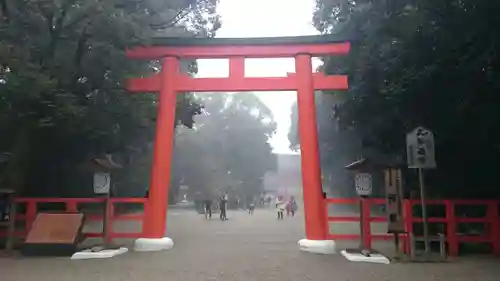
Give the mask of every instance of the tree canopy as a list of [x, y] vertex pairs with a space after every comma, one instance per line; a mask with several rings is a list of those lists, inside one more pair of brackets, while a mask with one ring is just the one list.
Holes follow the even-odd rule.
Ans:
[[[349, 56], [324, 58], [325, 63], [322, 70], [330, 74], [342, 73], [350, 76], [350, 89], [345, 92], [324, 92], [318, 94], [318, 123], [324, 173], [334, 173], [333, 177], [341, 178], [341, 168], [361, 155], [382, 159], [386, 157], [405, 159], [405, 134], [417, 126], [427, 127], [435, 133], [438, 170], [430, 171], [429, 185], [434, 196], [444, 195], [454, 197], [483, 197], [499, 195], [498, 190], [492, 188], [500, 154], [500, 127], [499, 64], [500, 35], [494, 28], [500, 20], [494, 13], [500, 10], [500, 5], [497, 1], [449, 0], [438, 1], [422, 0], [389, 0], [383, 1], [361, 0], [318, 0], [313, 18], [316, 28], [323, 34], [341, 33], [352, 39], [352, 50]], [[339, 189], [351, 189], [350, 183], [344, 181], [334, 184]], [[294, 126], [290, 135], [291, 141], [298, 145]]]
[[[137, 181], [139, 173], [144, 173], [154, 134], [156, 113], [156, 96], [151, 94], [130, 95], [124, 88], [124, 81], [127, 77], [148, 75], [159, 70], [157, 62], [136, 62], [126, 59], [124, 50], [128, 47], [156, 36], [212, 37], [220, 26], [219, 16], [215, 12], [217, 0], [184, 0], [172, 1], [150, 0], [36, 0], [0, 0], [0, 152], [9, 156], [0, 171], [0, 185], [17, 188], [26, 194], [39, 195], [76, 196], [89, 193], [92, 185], [86, 166], [92, 158], [108, 153], [118, 156], [124, 164], [124, 170], [114, 178], [116, 187], [128, 194], [143, 195], [147, 183]], [[179, 95], [177, 110], [178, 123], [192, 128], [194, 115], [201, 113], [201, 106], [193, 100], [191, 94]], [[191, 71], [196, 70], [194, 62], [188, 62], [185, 68]]]
[[205, 93], [195, 96], [203, 106], [203, 113], [195, 118], [196, 123], [193, 129], [179, 129], [176, 135], [174, 165], [176, 181], [176, 188], [181, 181], [190, 188], [192, 193], [198, 193], [202, 196], [215, 196], [227, 191], [243, 199], [249, 199], [263, 191], [263, 180], [265, 173], [276, 168], [276, 158], [268, 141], [277, 128], [272, 113], [254, 93], [239, 93], [235, 94], [217, 93]]

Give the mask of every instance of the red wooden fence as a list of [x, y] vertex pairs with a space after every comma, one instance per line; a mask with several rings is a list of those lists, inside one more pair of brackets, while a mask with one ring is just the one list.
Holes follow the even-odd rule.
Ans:
[[[441, 205], [445, 207], [445, 217], [428, 217], [428, 223], [441, 223], [445, 225], [445, 235], [447, 244], [448, 254], [452, 256], [458, 255], [460, 243], [490, 243], [493, 254], [500, 255], [500, 218], [499, 211], [500, 201], [494, 200], [426, 200], [426, 205]], [[385, 204], [385, 199], [373, 198], [369, 199], [362, 199], [364, 215], [363, 228], [365, 241], [362, 241], [366, 247], [371, 247], [372, 241], [383, 240], [389, 240], [393, 238], [393, 234], [372, 234], [370, 222], [387, 222], [386, 216], [372, 216], [370, 207], [373, 205], [381, 205]], [[410, 248], [409, 246], [407, 233], [413, 233], [413, 227], [414, 223], [422, 223], [422, 217], [413, 217], [412, 207], [417, 204], [421, 204], [421, 200], [404, 200], [404, 207], [403, 214], [406, 234], [401, 234], [405, 251], [409, 253]], [[347, 205], [356, 205], [360, 203], [358, 198], [352, 199], [330, 198], [325, 200], [325, 211], [328, 222], [360, 222], [360, 216], [330, 216], [328, 213], [328, 204]], [[487, 208], [486, 216], [482, 217], [457, 217], [455, 208], [460, 205], [481, 205]], [[457, 225], [460, 223], [481, 223], [486, 225], [486, 233], [479, 235], [470, 235], [457, 233]], [[360, 240], [360, 234], [335, 234], [327, 233], [327, 238], [335, 240]]]
[[[16, 201], [19, 206], [25, 205], [25, 213], [16, 215], [16, 221], [25, 221], [25, 231], [16, 231], [13, 235], [20, 237], [25, 237], [35, 219], [38, 212], [38, 205], [42, 203], [61, 203], [65, 204], [65, 212], [78, 212], [78, 204], [100, 204], [104, 210], [104, 206], [105, 198], [17, 198]], [[129, 214], [115, 214], [115, 204], [119, 203], [134, 204], [143, 204], [145, 210], [147, 207], [147, 198], [111, 198], [109, 201], [108, 225], [106, 229], [109, 231], [108, 235], [109, 239], [120, 238], [138, 238], [143, 236], [142, 230], [139, 232], [134, 233], [126, 232], [115, 232], [113, 229], [113, 223], [116, 221], [143, 221], [145, 212]], [[90, 214], [86, 216], [86, 221], [98, 221], [103, 220], [103, 214]], [[102, 237], [105, 235], [101, 232], [88, 232], [83, 235], [88, 238], [93, 237]], [[7, 234], [5, 230], [4, 232], [0, 232], [0, 236], [6, 236]]]
[[[453, 256], [458, 255], [459, 243], [490, 243], [493, 253], [500, 255], [500, 218], [499, 211], [500, 201], [494, 200], [427, 200], [427, 205], [441, 205], [445, 207], [445, 217], [428, 217], [429, 223], [441, 223], [445, 225], [445, 235], [448, 246], [448, 253]], [[104, 198], [19, 198], [15, 201], [20, 205], [25, 204], [25, 213], [16, 215], [16, 221], [25, 221], [25, 231], [15, 232], [16, 236], [24, 237], [29, 230], [38, 213], [38, 203], [64, 203], [66, 212], [78, 212], [78, 204], [104, 203]], [[147, 198], [111, 198], [109, 202], [109, 220], [107, 229], [111, 232], [107, 235], [110, 239], [119, 238], [138, 238], [143, 236], [143, 232], [129, 233], [114, 232], [113, 227], [113, 221], [144, 221], [144, 213], [134, 214], [115, 214], [115, 204], [119, 203], [136, 204], [143, 204], [145, 210], [147, 206]], [[385, 204], [385, 199], [371, 198], [362, 200], [364, 214], [363, 227], [365, 241], [364, 246], [371, 247], [373, 241], [382, 240], [389, 240], [394, 237], [390, 234], [372, 234], [371, 227], [371, 222], [387, 222], [387, 218], [383, 216], [372, 216], [370, 206]], [[403, 213], [406, 233], [412, 233], [414, 223], [422, 223], [422, 218], [413, 216], [412, 208], [415, 204], [420, 204], [420, 200], [404, 200], [404, 208]], [[482, 205], [488, 209], [485, 217], [458, 217], [455, 210], [458, 205]], [[486, 225], [487, 233], [480, 235], [463, 235], [456, 232], [458, 223], [481, 223]], [[352, 199], [330, 198], [325, 200], [325, 207], [329, 204], [346, 205], [356, 205], [360, 203], [358, 198]], [[359, 222], [360, 216], [330, 216], [326, 207], [328, 222]], [[335, 234], [327, 233], [327, 238], [335, 240], [360, 240], [360, 234]], [[91, 214], [86, 216], [87, 221], [96, 221], [104, 219], [102, 214]], [[405, 251], [409, 252], [408, 235], [401, 234]], [[85, 237], [103, 237], [103, 232], [84, 233]], [[0, 236], [5, 236], [7, 232], [0, 232]]]

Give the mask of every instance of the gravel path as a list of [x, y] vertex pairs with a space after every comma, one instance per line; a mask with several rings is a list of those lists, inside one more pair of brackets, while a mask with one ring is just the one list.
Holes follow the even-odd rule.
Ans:
[[277, 221], [274, 212], [267, 210], [256, 210], [255, 215], [251, 216], [244, 212], [229, 211], [229, 221], [223, 222], [217, 219], [209, 221], [191, 211], [171, 210], [169, 217], [169, 234], [176, 244], [172, 250], [158, 253], [136, 253], [132, 252], [114, 259], [103, 260], [72, 261], [67, 258], [0, 258], [0, 280], [5, 281], [160, 281], [192, 281], [215, 280], [247, 281], [254, 280], [264, 281], [279, 280], [302, 281], [306, 280], [353, 281], [375, 280], [422, 281], [440, 280], [487, 281], [500, 280], [500, 268], [497, 260], [490, 258], [466, 258], [447, 263], [437, 264], [400, 264], [382, 265], [347, 262], [341, 255], [326, 256], [300, 252], [295, 242], [303, 237], [303, 217], [287, 218], [283, 221]]

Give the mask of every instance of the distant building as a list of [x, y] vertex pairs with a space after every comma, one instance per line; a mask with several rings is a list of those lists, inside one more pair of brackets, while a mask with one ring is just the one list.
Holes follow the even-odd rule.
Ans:
[[291, 195], [297, 196], [301, 196], [301, 188], [302, 184], [301, 173], [301, 159], [300, 154], [277, 154], [277, 169], [278, 170], [266, 173], [264, 180], [264, 187], [265, 191], [269, 192], [278, 193], [282, 195], [286, 194]]

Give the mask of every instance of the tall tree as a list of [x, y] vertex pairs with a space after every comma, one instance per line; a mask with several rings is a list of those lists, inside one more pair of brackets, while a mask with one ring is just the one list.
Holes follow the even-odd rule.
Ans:
[[268, 108], [252, 93], [227, 94], [221, 93], [201, 94], [198, 98], [204, 107], [203, 113], [195, 118], [196, 123], [193, 129], [179, 130], [176, 141], [177, 156], [175, 162], [184, 178], [185, 182], [192, 190], [214, 195], [219, 192], [228, 191], [243, 198], [250, 198], [258, 194], [262, 191], [263, 178], [265, 173], [276, 168], [276, 158], [268, 141], [275, 131], [276, 127], [272, 114]]
[[[318, 0], [314, 19], [315, 25], [322, 33], [329, 34], [342, 33], [353, 39], [353, 49], [348, 57], [326, 58], [324, 71], [328, 73], [347, 73], [350, 77], [351, 89], [346, 93], [333, 93], [342, 96], [342, 103], [337, 112], [339, 117], [341, 133], [349, 131], [363, 144], [359, 154], [388, 155], [405, 158], [404, 134], [420, 124], [435, 132], [438, 169], [431, 174], [430, 183], [434, 194], [460, 197], [467, 196], [492, 196], [499, 193], [488, 184], [495, 182], [494, 176], [500, 153], [498, 120], [500, 116], [500, 99], [497, 94], [500, 68], [498, 52], [500, 40], [500, 35], [490, 27], [499, 24], [499, 19], [493, 15], [500, 10], [500, 4], [495, 1], [447, 0], [437, 2], [428, 0], [378, 1], [364, 0], [360, 1], [344, 0], [327, 1]], [[322, 143], [328, 145], [334, 144], [337, 133], [333, 130], [326, 130]], [[327, 116], [321, 114], [319, 123], [326, 122]]]
[[[8, 166], [2, 172], [3, 184], [23, 189], [25, 193], [47, 195], [76, 195], [89, 194], [92, 186], [88, 171], [81, 167], [93, 158], [109, 153], [120, 155], [125, 165], [124, 175], [116, 177], [116, 183], [126, 190], [141, 189], [134, 192], [142, 195], [147, 183], [133, 181], [135, 171], [141, 171], [135, 165], [146, 161], [137, 159], [149, 154], [155, 126], [156, 102], [155, 95], [131, 95], [124, 90], [124, 79], [132, 76], [147, 75], [158, 70], [158, 62], [132, 62], [124, 56], [125, 47], [146, 41], [155, 36], [186, 36], [211, 37], [220, 25], [219, 18], [215, 12], [217, 0], [168, 1], [152, 0], [51, 0], [33, 1], [1, 0], [0, 5], [0, 136], [0, 150], [11, 153]], [[185, 95], [178, 101], [177, 116], [179, 123], [192, 126], [193, 116], [201, 112], [199, 104], [194, 103], [189, 95]]]
[[[341, 130], [336, 109], [343, 101], [342, 96], [318, 91], [315, 94], [317, 113], [318, 141], [319, 139], [320, 156], [323, 184], [325, 190], [328, 190], [329, 196], [340, 197], [348, 197], [355, 196], [354, 188], [348, 188], [353, 185], [349, 174], [344, 167], [358, 157], [362, 155], [360, 140], [352, 130]], [[298, 149], [300, 145], [298, 126], [298, 113], [297, 104], [295, 103], [292, 108], [291, 115], [291, 124], [288, 137], [291, 144], [291, 149]]]

